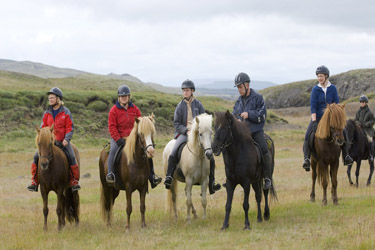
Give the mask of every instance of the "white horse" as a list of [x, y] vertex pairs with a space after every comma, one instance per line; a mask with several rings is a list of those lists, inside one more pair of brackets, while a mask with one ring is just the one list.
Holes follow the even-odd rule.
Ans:
[[[206, 219], [206, 209], [207, 203], [206, 196], [209, 179], [210, 160], [213, 156], [211, 146], [212, 124], [212, 115], [202, 114], [193, 119], [192, 127], [188, 136], [188, 140], [182, 151], [180, 160], [173, 175], [173, 181], [171, 187], [168, 191], [168, 205], [169, 213], [171, 213], [172, 205], [175, 217], [177, 220], [177, 199], [178, 185], [177, 180], [186, 183], [185, 187], [185, 191], [187, 198], [186, 205], [187, 203], [187, 221], [190, 222], [190, 211], [191, 209], [195, 219], [197, 218], [197, 214], [192, 202], [192, 185], [201, 185], [201, 198], [203, 210], [203, 218]], [[165, 147], [163, 154], [163, 165], [166, 173], [168, 164], [168, 159], [176, 140], [172, 139]], [[181, 178], [178, 174], [179, 169], [181, 169], [185, 179]]]

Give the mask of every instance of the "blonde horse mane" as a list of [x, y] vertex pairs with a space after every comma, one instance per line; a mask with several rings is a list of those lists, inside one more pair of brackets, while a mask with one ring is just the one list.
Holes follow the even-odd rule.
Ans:
[[128, 164], [133, 161], [134, 161], [134, 157], [136, 146], [137, 140], [137, 136], [146, 135], [151, 134], [151, 135], [155, 134], [155, 128], [154, 124], [155, 120], [154, 121], [154, 116], [152, 113], [152, 115], [144, 117], [140, 117], [135, 119], [134, 126], [129, 136], [127, 137], [126, 142], [124, 149], [126, 155], [128, 160]]
[[330, 135], [330, 131], [331, 127], [335, 129], [339, 129], [343, 130], [345, 128], [346, 124], [346, 118], [345, 105], [335, 104], [328, 104], [321, 119], [318, 125], [318, 127], [315, 136], [320, 139], [325, 139], [329, 137]]
[[197, 116], [193, 119], [193, 121], [191, 129], [191, 133], [189, 133], [188, 138], [188, 142], [192, 142], [194, 146], [198, 141], [198, 139], [199, 127], [203, 129], [204, 131], [207, 130], [212, 129], [212, 116], [205, 113], [204, 113]]

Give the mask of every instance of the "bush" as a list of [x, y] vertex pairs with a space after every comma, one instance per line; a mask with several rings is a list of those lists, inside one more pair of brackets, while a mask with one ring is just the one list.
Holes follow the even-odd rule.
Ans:
[[108, 109], [108, 105], [104, 102], [100, 100], [98, 100], [91, 102], [87, 107], [88, 109], [98, 112], [102, 112], [107, 110]]

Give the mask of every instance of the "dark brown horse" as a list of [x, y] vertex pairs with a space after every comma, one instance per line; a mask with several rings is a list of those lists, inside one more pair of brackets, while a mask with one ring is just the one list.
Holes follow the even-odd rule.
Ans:
[[[53, 128], [46, 127], [41, 129], [37, 128], [36, 145], [38, 148], [39, 157], [38, 170], [38, 176], [40, 184], [41, 195], [43, 199], [44, 230], [47, 230], [47, 218], [49, 210], [48, 207], [48, 195], [50, 191], [54, 191], [57, 195], [57, 205], [56, 212], [58, 216], [58, 230], [61, 230], [65, 225], [65, 215], [71, 224], [74, 220], [77, 226], [79, 222], [79, 196], [78, 191], [72, 192], [70, 185], [70, 169], [67, 157], [63, 151], [54, 144], [55, 140]], [[75, 145], [72, 144], [75, 154], [78, 166], [80, 166], [80, 159], [78, 151]]]
[[121, 157], [118, 164], [115, 164], [116, 172], [116, 179], [123, 184], [123, 187], [117, 183], [114, 187], [107, 184], [106, 177], [108, 167], [107, 162], [108, 154], [104, 148], [100, 155], [99, 163], [99, 167], [101, 183], [101, 206], [103, 218], [107, 223], [107, 226], [111, 224], [112, 211], [115, 200], [121, 190], [126, 190], [127, 208], [127, 221], [126, 228], [130, 228], [130, 216], [132, 212], [132, 193], [136, 190], [138, 190], [140, 197], [140, 208], [142, 220], [142, 227], [146, 227], [145, 218], [145, 202], [146, 192], [148, 192], [148, 177], [150, 173], [150, 170], [148, 158], [152, 158], [154, 154], [154, 149], [153, 136], [155, 132], [154, 121], [154, 116], [152, 116], [137, 118], [135, 120], [134, 126], [129, 136], [126, 140], [126, 144], [121, 153]]
[[323, 205], [327, 205], [327, 188], [330, 176], [332, 185], [331, 192], [334, 205], [338, 205], [337, 188], [338, 183], [337, 178], [337, 174], [339, 166], [339, 159], [341, 151], [340, 147], [344, 144], [344, 138], [343, 131], [346, 125], [346, 120], [345, 105], [335, 104], [329, 104], [326, 108], [324, 113], [318, 125], [314, 141], [314, 147], [315, 151], [312, 155], [311, 161], [312, 171], [312, 190], [310, 196], [310, 201], [315, 201], [315, 184], [317, 176], [319, 182], [323, 188], [323, 199], [322, 201]]
[[[369, 160], [368, 160], [370, 148], [370, 146], [365, 134], [360, 126], [355, 125], [355, 121], [350, 119], [351, 120], [347, 120], [346, 131], [348, 136], [347, 140], [350, 145], [349, 151], [349, 155], [353, 158], [354, 162], [356, 162], [356, 170], [355, 174], [356, 178], [356, 187], [360, 186], [359, 185], [359, 174], [362, 160], [367, 160], [369, 161], [370, 171], [369, 176], [367, 182], [367, 186], [371, 184], [371, 180], [374, 170], [374, 162]], [[350, 184], [352, 185], [354, 184], [351, 178], [351, 169], [353, 164], [349, 164], [347, 168], [347, 174]]]

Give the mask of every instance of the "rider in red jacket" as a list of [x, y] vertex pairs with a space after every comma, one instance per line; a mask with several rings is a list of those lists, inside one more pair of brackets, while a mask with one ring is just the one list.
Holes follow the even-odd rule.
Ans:
[[[55, 87], [48, 92], [47, 91], [48, 96], [49, 106], [44, 113], [42, 121], [40, 128], [46, 127], [50, 127], [54, 124], [54, 132], [57, 144], [60, 144], [66, 148], [69, 153], [70, 158], [71, 168], [70, 184], [74, 192], [80, 189], [80, 185], [78, 183], [80, 175], [79, 171], [79, 167], [76, 162], [76, 158], [72, 147], [70, 141], [73, 135], [74, 125], [72, 117], [70, 111], [67, 107], [63, 106], [64, 103], [62, 102], [63, 96], [62, 92], [59, 88]], [[39, 155], [37, 151], [34, 156], [34, 160], [31, 167], [32, 176], [32, 180], [31, 184], [27, 187], [29, 191], [37, 192], [38, 190], [37, 165], [38, 167]]]
[[[108, 120], [108, 126], [109, 132], [111, 136], [110, 149], [108, 160], [108, 173], [106, 177], [107, 184], [115, 184], [114, 163], [114, 157], [119, 148], [125, 145], [125, 141], [124, 137], [128, 137], [130, 133], [133, 128], [136, 117], [140, 117], [141, 113], [137, 106], [130, 101], [130, 90], [128, 86], [124, 85], [118, 88], [118, 99], [115, 104], [111, 109], [109, 113]], [[149, 180], [153, 189], [160, 183], [162, 179], [155, 175], [154, 171], [153, 162], [152, 158], [149, 158], [150, 172]]]

